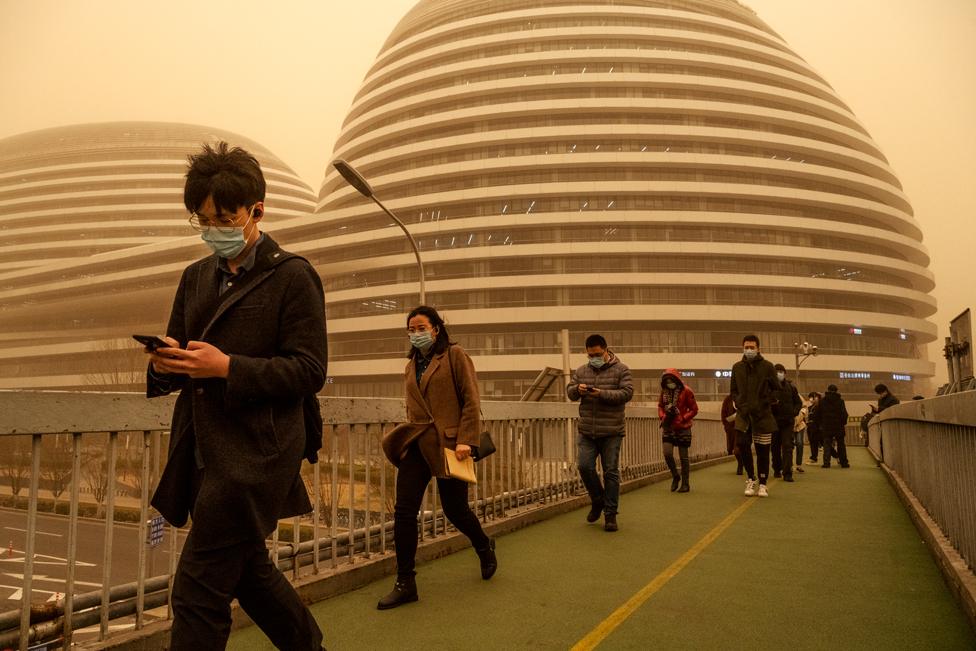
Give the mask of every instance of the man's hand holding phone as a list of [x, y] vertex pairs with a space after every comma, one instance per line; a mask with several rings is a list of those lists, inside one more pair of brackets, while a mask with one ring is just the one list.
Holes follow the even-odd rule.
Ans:
[[594, 396], [598, 395], [601, 391], [595, 387], [581, 383], [578, 386], [578, 391], [583, 394]]
[[144, 345], [144, 352], [149, 355], [154, 371], [158, 373], [164, 373], [173, 372], [163, 369], [160, 363], [167, 359], [171, 359], [171, 355], [167, 355], [168, 349], [179, 349], [179, 343], [176, 339], [166, 336], [142, 335], [132, 335], [134, 339]]
[[151, 337], [154, 341], [144, 343], [155, 373], [172, 374], [183, 374], [193, 378], [228, 377], [230, 357], [213, 345], [203, 341], [189, 341], [185, 349], [180, 348], [178, 341], [170, 337]]

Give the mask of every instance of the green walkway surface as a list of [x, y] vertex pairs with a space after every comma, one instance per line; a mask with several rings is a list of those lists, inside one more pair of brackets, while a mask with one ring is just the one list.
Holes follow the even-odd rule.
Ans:
[[[744, 479], [735, 475], [732, 463], [692, 472], [690, 494], [670, 493], [667, 481], [622, 495], [618, 533], [605, 533], [600, 524], [586, 525], [582, 509], [498, 538], [499, 571], [491, 581], [481, 581], [477, 557], [471, 549], [418, 567], [419, 602], [388, 611], [376, 611], [375, 602], [392, 588], [393, 577], [312, 606], [330, 651], [357, 649], [571, 649], [604, 623], [606, 636], [597, 643], [599, 649], [976, 649], [976, 638], [946, 588], [933, 560], [884, 476], [864, 449], [853, 449], [850, 469], [806, 465], [794, 484], [771, 479], [769, 499], [743, 497]], [[274, 648], [255, 626], [234, 633], [227, 648], [237, 650]], [[611, 618], [618, 609], [652, 582], [658, 588], [626, 617]], [[715, 528], [745, 503], [752, 503], [715, 537]], [[680, 559], [687, 561], [667, 582], [661, 574]], [[606, 630], [608, 617], [617, 627]]]

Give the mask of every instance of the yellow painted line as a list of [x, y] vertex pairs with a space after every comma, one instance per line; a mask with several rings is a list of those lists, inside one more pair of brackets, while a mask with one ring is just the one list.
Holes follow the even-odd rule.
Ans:
[[754, 497], [748, 499], [725, 518], [679, 558], [621, 606], [576, 644], [572, 647], [572, 651], [590, 651], [596, 647], [652, 596], [711, 544], [737, 519], [749, 508], [762, 498]]

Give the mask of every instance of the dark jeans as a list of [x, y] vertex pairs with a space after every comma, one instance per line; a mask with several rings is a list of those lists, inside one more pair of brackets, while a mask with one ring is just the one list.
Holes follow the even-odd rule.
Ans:
[[[399, 465], [396, 482], [396, 500], [394, 510], [394, 538], [398, 575], [410, 575], [414, 573], [416, 552], [418, 544], [418, 515], [426, 489], [432, 477], [431, 471], [417, 445], [413, 443]], [[486, 549], [489, 545], [489, 539], [468, 504], [468, 484], [462, 480], [447, 478], [437, 478], [438, 493], [445, 516], [460, 531], [468, 537], [475, 549]]]
[[823, 467], [830, 467], [832, 454], [831, 451], [833, 445], [832, 441], [836, 440], [837, 454], [840, 465], [845, 467], [849, 465], [846, 448], [845, 434], [841, 434], [837, 436], [832, 436], [828, 434], [824, 434], [822, 439], [823, 451]]
[[[618, 466], [623, 434], [600, 437], [592, 437], [580, 434], [578, 438], [578, 465], [579, 473], [593, 503], [603, 501], [605, 514], [614, 515], [618, 512], [620, 476]], [[603, 473], [603, 485], [596, 471], [596, 461], [599, 455]]]
[[791, 476], [793, 471], [792, 464], [794, 444], [793, 421], [785, 423], [777, 423], [779, 430], [773, 433], [771, 452], [772, 464], [774, 472], [782, 472], [784, 477]]
[[[752, 452], [752, 434], [748, 432], [737, 431], [737, 442], [741, 455], [741, 460], [748, 477], [752, 480], [756, 480], [756, 475], [753, 463]], [[758, 478], [760, 484], [766, 484], [768, 479], [770, 460], [770, 445], [758, 444], [758, 442], [755, 446], [758, 469]]]
[[306, 649], [318, 651], [322, 643], [322, 634], [315, 620], [292, 586], [272, 563], [263, 540], [249, 541], [221, 548], [197, 550], [192, 529], [182, 549], [173, 585], [172, 602], [174, 617], [169, 648], [174, 651], [224, 649], [230, 632], [232, 599], [237, 598], [242, 608], [279, 649]]

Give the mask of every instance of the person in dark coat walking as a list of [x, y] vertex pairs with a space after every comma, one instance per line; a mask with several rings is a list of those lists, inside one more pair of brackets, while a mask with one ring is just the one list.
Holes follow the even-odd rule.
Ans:
[[[743, 357], [732, 367], [731, 393], [738, 408], [735, 424], [738, 443], [748, 477], [744, 494], [750, 496], [768, 497], [767, 483], [769, 468], [769, 457], [772, 434], [777, 428], [776, 421], [772, 413], [772, 401], [778, 385], [773, 364], [763, 358], [759, 349], [759, 338], [753, 334], [743, 337]], [[756, 474], [753, 467], [751, 450], [755, 444], [758, 469], [758, 491], [756, 487]]]
[[[592, 333], [585, 342], [588, 363], [578, 368], [573, 374], [567, 388], [567, 396], [573, 401], [580, 400], [578, 430], [578, 471], [591, 499], [591, 508], [585, 520], [595, 523], [603, 512], [605, 531], [614, 532], [618, 530], [617, 520], [620, 476], [618, 467], [620, 451], [625, 433], [625, 405], [634, 396], [630, 369], [609, 349], [605, 337]], [[603, 484], [596, 470], [598, 456], [603, 470]]]
[[776, 364], [774, 368], [776, 372], [776, 384], [772, 407], [778, 430], [773, 435], [771, 452], [774, 477], [781, 477], [787, 482], [794, 482], [792, 458], [794, 447], [794, 429], [796, 417], [804, 405], [796, 388], [786, 377], [785, 367], [781, 364]]
[[[671, 491], [689, 492], [690, 488], [689, 476], [690, 472], [689, 450], [692, 436], [692, 422], [699, 409], [692, 389], [686, 385], [677, 369], [668, 369], [662, 374], [658, 408], [662, 438], [664, 459], [672, 475]], [[679, 477], [673, 454], [673, 447], [678, 447], [681, 466], [681, 472]]]
[[180, 390], [173, 413], [168, 459], [151, 503], [172, 525], [183, 526], [192, 515], [192, 527], [180, 555], [172, 590], [173, 621], [170, 650], [224, 649], [230, 630], [233, 598], [279, 649], [320, 649], [323, 634], [296, 592], [269, 558], [265, 540], [280, 519], [311, 512], [311, 504], [299, 471], [307, 449], [303, 404], [321, 389], [326, 378], [327, 352], [323, 289], [319, 277], [308, 261], [284, 251], [257, 227], [264, 214], [265, 183], [258, 161], [246, 151], [221, 143], [189, 158], [183, 201], [197, 230], [214, 254], [186, 267], [178, 287], [164, 340], [172, 346], [148, 351], [147, 397], [156, 397]]
[[838, 391], [836, 385], [830, 384], [821, 400], [818, 409], [823, 448], [823, 468], [829, 468], [831, 464], [831, 452], [833, 441], [836, 441], [838, 459], [842, 468], [849, 467], [848, 459], [846, 450], [845, 431], [848, 415], [845, 403]]
[[720, 413], [724, 430], [726, 435], [726, 443], [727, 453], [735, 456], [737, 463], [736, 475], [743, 475], [743, 464], [740, 451], [737, 445], [736, 438], [735, 422], [736, 418], [736, 407], [731, 395], [726, 396], [722, 403]]

